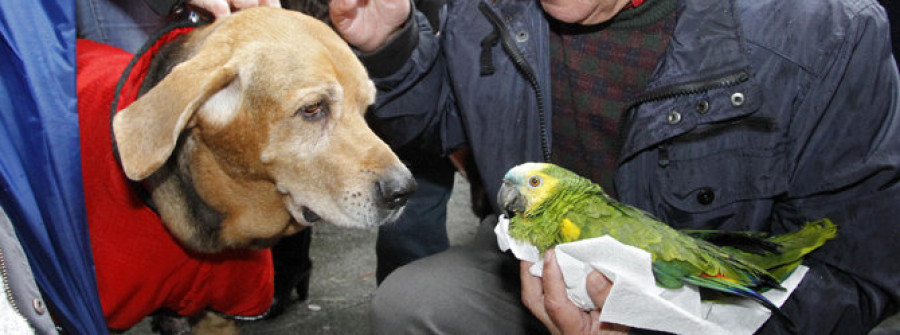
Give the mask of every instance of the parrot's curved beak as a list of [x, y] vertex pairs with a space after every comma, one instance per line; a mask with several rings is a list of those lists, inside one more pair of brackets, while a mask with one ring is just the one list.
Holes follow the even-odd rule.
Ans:
[[523, 212], [526, 208], [525, 204], [518, 189], [508, 180], [504, 180], [498, 192], [497, 201], [502, 211], [508, 218], [512, 218], [517, 213]]

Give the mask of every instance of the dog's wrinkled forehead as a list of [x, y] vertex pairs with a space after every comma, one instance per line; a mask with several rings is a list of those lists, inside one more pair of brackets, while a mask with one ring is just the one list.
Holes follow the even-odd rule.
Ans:
[[[241, 52], [260, 53], [256, 56], [261, 60], [253, 65], [267, 68], [254, 69], [256, 73], [264, 73], [275, 76], [271, 78], [258, 78], [282, 81], [295, 81], [291, 83], [285, 82], [274, 83], [289, 86], [303, 83], [307, 87], [311, 84], [333, 82], [343, 88], [343, 96], [349, 105], [358, 104], [363, 108], [374, 102], [375, 89], [364, 68], [350, 48], [331, 28], [322, 22], [297, 12], [275, 8], [260, 7], [242, 11], [216, 23], [208, 38], [212, 41], [219, 41], [230, 43], [258, 44], [251, 47], [243, 47], [231, 46], [230, 49]], [[278, 74], [285, 78], [277, 78]]]

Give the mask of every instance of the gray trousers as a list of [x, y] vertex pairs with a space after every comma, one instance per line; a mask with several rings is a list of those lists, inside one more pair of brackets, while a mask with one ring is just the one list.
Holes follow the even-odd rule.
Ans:
[[480, 225], [474, 240], [466, 245], [452, 247], [448, 250], [401, 267], [389, 275], [376, 291], [372, 301], [370, 315], [373, 334], [460, 334], [464, 335], [485, 334], [546, 334], [547, 330], [527, 309], [520, 301], [519, 261], [510, 254], [499, 251], [493, 229], [498, 219], [494, 216], [489, 216]]

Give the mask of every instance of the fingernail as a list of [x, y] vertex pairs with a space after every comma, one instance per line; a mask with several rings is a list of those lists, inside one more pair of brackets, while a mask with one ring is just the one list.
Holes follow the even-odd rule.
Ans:
[[545, 251], [544, 256], [544, 262], [547, 263], [552, 261], [553, 260], [553, 256], [552, 253], [554, 253], [554, 250], [552, 249]]

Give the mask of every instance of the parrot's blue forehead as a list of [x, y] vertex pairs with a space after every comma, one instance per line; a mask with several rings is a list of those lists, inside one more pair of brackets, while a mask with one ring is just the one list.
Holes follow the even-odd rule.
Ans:
[[505, 174], [504, 179], [512, 181], [518, 181], [528, 177], [535, 172], [543, 170], [548, 164], [544, 163], [528, 162], [516, 166], [507, 171], [506, 176]]

